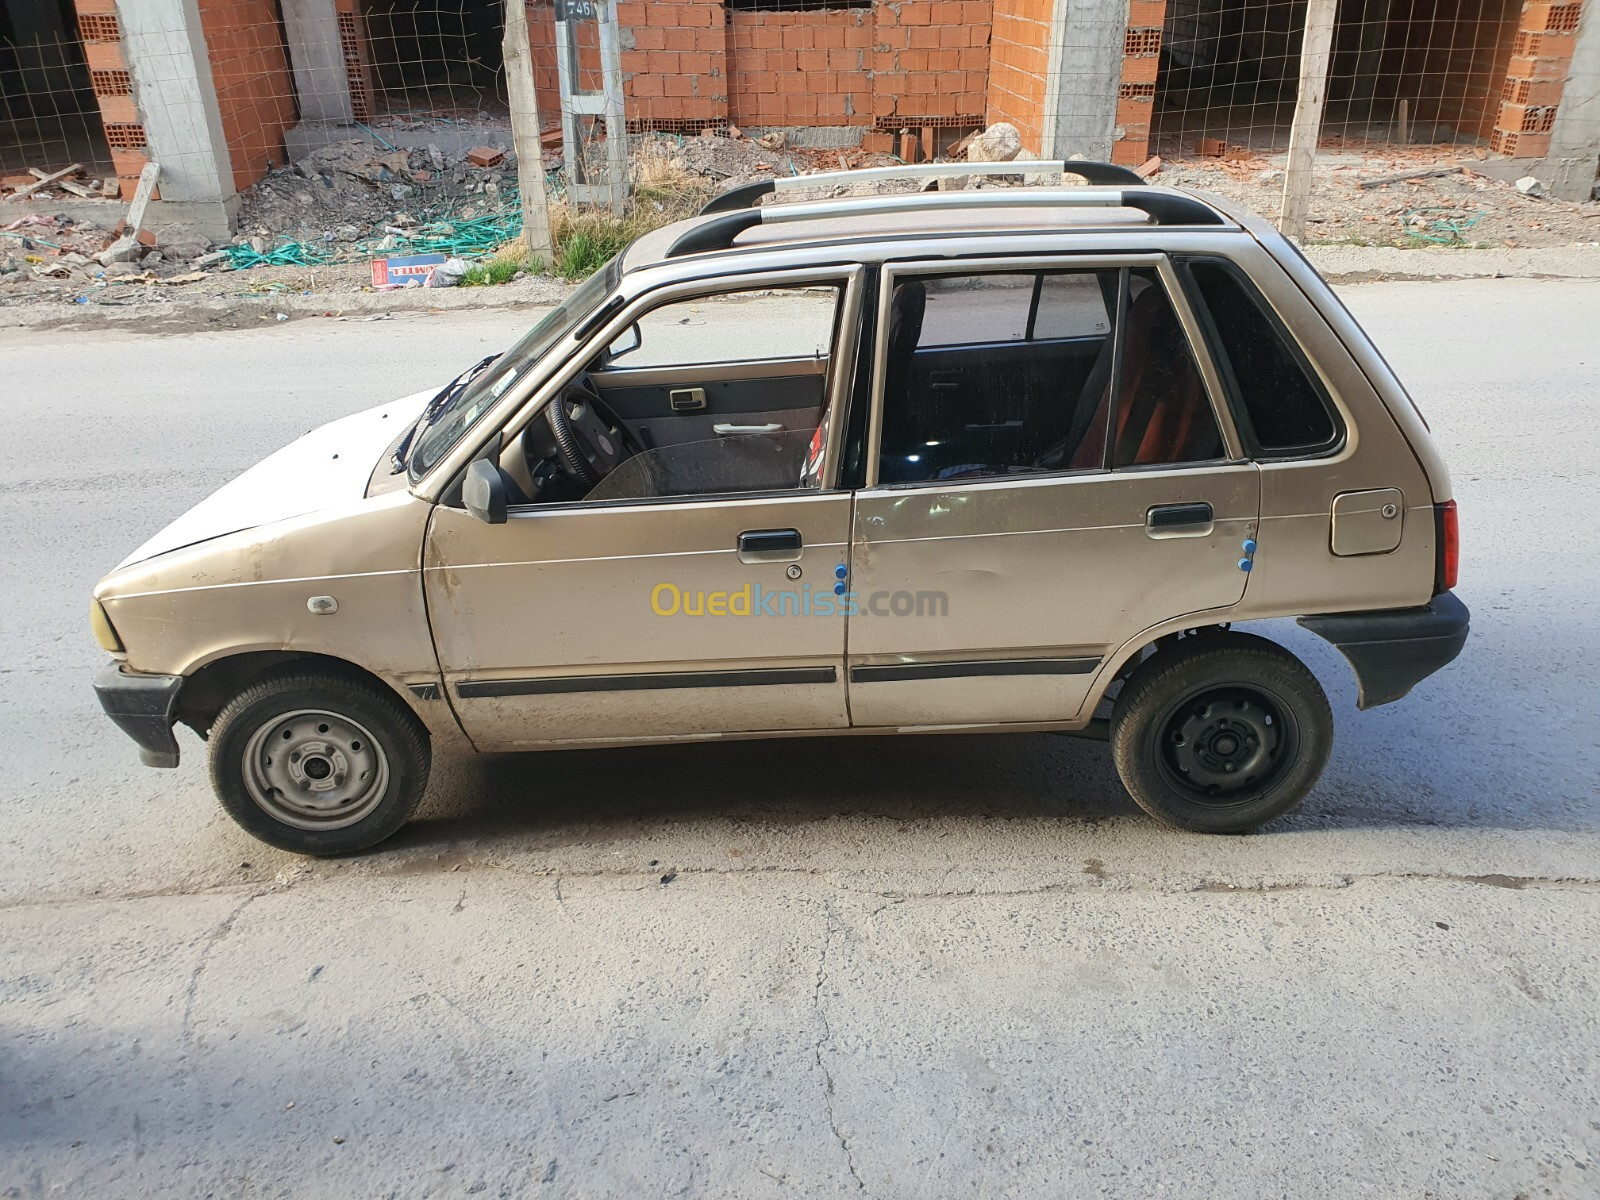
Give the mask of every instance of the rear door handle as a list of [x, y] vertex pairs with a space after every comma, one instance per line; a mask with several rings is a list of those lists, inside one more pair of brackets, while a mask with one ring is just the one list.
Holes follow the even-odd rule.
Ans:
[[1155, 539], [1168, 538], [1207, 536], [1214, 530], [1214, 511], [1209, 502], [1189, 502], [1154, 506], [1148, 509], [1146, 523], [1147, 535]]
[[782, 561], [791, 561], [800, 557], [803, 547], [801, 534], [795, 529], [759, 530], [746, 531], [739, 534], [737, 544], [740, 561], [748, 563]]

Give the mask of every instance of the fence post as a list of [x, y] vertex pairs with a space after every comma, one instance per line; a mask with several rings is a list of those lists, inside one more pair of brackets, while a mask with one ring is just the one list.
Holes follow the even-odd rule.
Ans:
[[1291, 131], [1279, 228], [1286, 237], [1303, 239], [1309, 206], [1314, 163], [1326, 97], [1331, 45], [1337, 0], [1309, 0], [1302, 46], [1297, 100]]
[[523, 223], [523, 234], [530, 256], [551, 265], [553, 252], [536, 92], [531, 59], [525, 0], [504, 0], [505, 10], [503, 53], [514, 148], [517, 156], [518, 183]]

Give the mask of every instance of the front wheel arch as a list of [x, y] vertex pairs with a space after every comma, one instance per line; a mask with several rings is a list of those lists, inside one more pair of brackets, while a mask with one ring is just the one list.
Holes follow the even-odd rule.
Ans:
[[388, 680], [350, 661], [319, 653], [287, 650], [257, 650], [229, 654], [206, 663], [186, 678], [178, 699], [177, 716], [203, 739], [207, 739], [219, 713], [235, 696], [269, 676], [289, 671], [311, 669], [336, 673], [372, 684], [394, 693], [406, 707], [415, 709], [410, 700]]

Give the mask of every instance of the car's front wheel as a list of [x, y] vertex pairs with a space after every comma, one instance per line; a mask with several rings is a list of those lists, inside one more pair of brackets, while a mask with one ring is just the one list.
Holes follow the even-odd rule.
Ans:
[[1288, 651], [1263, 638], [1234, 633], [1186, 638], [1150, 657], [1136, 670], [1117, 699], [1111, 725], [1111, 751], [1120, 775], [1133, 800], [1150, 815], [1169, 825], [1198, 832], [1244, 833], [1297, 807], [1320, 776], [1332, 747], [1332, 716], [1325, 694], [1310, 671]]
[[361, 679], [321, 670], [276, 675], [250, 686], [224, 708], [212, 726], [210, 764], [213, 784], [224, 810], [249, 833], [279, 848], [310, 855], [334, 855], [366, 849], [391, 835], [412, 815], [424, 792], [431, 764], [427, 732], [397, 698]]

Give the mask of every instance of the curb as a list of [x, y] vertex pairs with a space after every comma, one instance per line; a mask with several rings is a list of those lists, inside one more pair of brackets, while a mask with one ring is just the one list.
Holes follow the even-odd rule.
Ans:
[[[1600, 242], [1563, 247], [1468, 249], [1374, 247], [1342, 245], [1307, 245], [1302, 248], [1306, 257], [1331, 284], [1385, 281], [1432, 281], [1504, 278], [1559, 279], [1600, 279]], [[1600, 220], [1596, 221], [1596, 234], [1600, 237]]]
[[318, 317], [369, 317], [389, 314], [443, 312], [473, 309], [549, 308], [564, 299], [574, 288], [562, 281], [540, 277], [492, 287], [437, 289], [416, 288], [387, 292], [334, 292], [243, 294], [203, 296], [164, 295], [159, 291], [118, 302], [109, 298], [83, 305], [56, 302], [0, 308], [0, 329], [17, 328], [74, 330], [125, 327], [128, 332], [170, 333], [212, 329], [243, 329], [278, 323], [280, 314], [289, 320]]
[[[552, 306], [569, 295], [574, 285], [542, 277], [491, 287], [403, 290], [391, 292], [332, 292], [195, 296], [165, 295], [158, 289], [120, 303], [107, 299], [85, 305], [46, 303], [0, 308], [0, 328], [98, 329], [121, 326], [133, 331], [171, 334], [198, 330], [251, 328], [280, 321], [313, 317], [370, 317], [391, 314]], [[1565, 247], [1472, 249], [1416, 249], [1339, 245], [1308, 245], [1304, 255], [1331, 284], [1351, 284], [1382, 281], [1436, 281], [1509, 278], [1550, 279], [1600, 279], [1600, 242]]]

